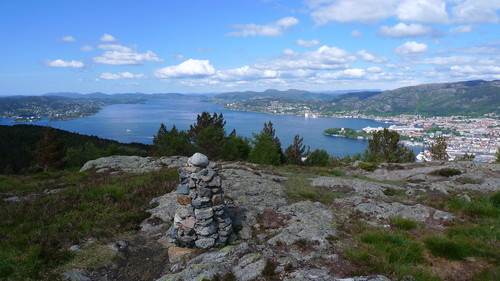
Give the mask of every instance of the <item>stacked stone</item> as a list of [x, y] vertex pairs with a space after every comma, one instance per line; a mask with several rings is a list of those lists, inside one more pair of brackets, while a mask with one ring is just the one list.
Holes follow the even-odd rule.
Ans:
[[220, 245], [226, 243], [232, 233], [232, 222], [228, 215], [227, 207], [224, 201], [224, 196], [221, 186], [222, 182], [220, 177], [217, 172], [217, 167], [215, 163], [209, 163], [208, 158], [204, 155], [200, 153], [196, 153], [188, 159], [188, 166], [179, 169], [181, 182], [177, 189], [177, 207], [174, 219], [174, 223], [167, 234], [178, 245], [182, 247], [194, 247], [205, 249]]

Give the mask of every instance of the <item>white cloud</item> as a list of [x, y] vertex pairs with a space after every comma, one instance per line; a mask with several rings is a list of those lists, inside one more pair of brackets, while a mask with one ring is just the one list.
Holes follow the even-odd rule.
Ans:
[[387, 58], [382, 56], [378, 56], [364, 49], [357, 52], [357, 53], [364, 61], [376, 63], [382, 63], [387, 61], [388, 60]]
[[376, 66], [373, 66], [368, 68], [367, 67], [366, 71], [372, 73], [378, 73], [382, 72], [382, 69], [380, 67]]
[[332, 73], [322, 73], [317, 75], [319, 78], [324, 79], [358, 79], [362, 78], [366, 76], [366, 71], [363, 69], [348, 69], [344, 70]]
[[308, 41], [300, 39], [295, 41], [295, 44], [301, 46], [308, 48], [320, 45], [320, 41], [316, 40], [312, 40]]
[[333, 21], [345, 23], [350, 22], [375, 23], [391, 17], [395, 17], [400, 20], [421, 23], [433, 23], [448, 24], [457, 22], [497, 23], [500, 21], [498, 11], [500, 8], [500, 1], [496, 0], [304, 0], [307, 5], [310, 9], [310, 15], [315, 22], [320, 25]]
[[80, 50], [84, 52], [89, 52], [94, 50], [94, 47], [93, 47], [89, 45], [85, 45], [81, 47]]
[[370, 0], [323, 0], [321, 1], [308, 1], [309, 7], [313, 9], [311, 15], [316, 24], [325, 24], [331, 21], [336, 21], [345, 23], [350, 22], [355, 22], [372, 23], [377, 22], [390, 16], [394, 13], [394, 5], [399, 0], [376, 0], [378, 1]]
[[51, 67], [70, 68], [82, 68], [84, 67], [84, 63], [82, 62], [73, 60], [69, 61], [65, 61], [60, 59], [55, 59], [57, 60], [47, 60], [45, 61], [45, 65]]
[[444, 23], [448, 21], [448, 15], [446, 11], [446, 4], [444, 0], [403, 0], [398, 3], [396, 10], [396, 14], [398, 18], [402, 20], [426, 23]]
[[408, 41], [401, 45], [395, 49], [394, 48], [394, 53], [401, 56], [412, 56], [421, 55], [427, 52], [429, 47], [425, 44], [412, 41]]
[[117, 39], [111, 35], [106, 33], [102, 36], [101, 36], [99, 40], [103, 42], [113, 42], [117, 41]]
[[100, 56], [92, 58], [95, 63], [107, 64], [116, 65], [139, 65], [146, 61], [155, 62], [162, 62], [163, 60], [156, 55], [156, 54], [149, 50], [144, 53], [138, 53], [137, 51], [125, 46], [117, 44], [105, 44], [97, 46], [100, 49], [107, 50]]
[[356, 56], [345, 50], [335, 47], [322, 46], [315, 51], [313, 51], [302, 53], [292, 52], [284, 50], [284, 56], [272, 60], [265, 64], [254, 65], [258, 68], [277, 70], [309, 69], [310, 70], [331, 69], [348, 68], [348, 63], [356, 60]]
[[472, 31], [473, 29], [474, 28], [470, 25], [460, 25], [455, 27], [451, 29], [450, 28], [450, 33], [455, 34], [464, 33], [468, 33]]
[[284, 32], [289, 30], [293, 26], [298, 24], [299, 20], [293, 17], [285, 17], [273, 23], [268, 24], [264, 25], [250, 24], [241, 24], [233, 25], [232, 28], [240, 30], [238, 31], [231, 32], [226, 35], [230, 36], [239, 36], [243, 37], [252, 36], [264, 36], [275, 37], [283, 35]]
[[489, 23], [499, 23], [499, 18], [497, 12], [500, 8], [500, 1], [494, 0], [467, 0], [459, 2], [459, 4], [452, 8], [452, 13], [456, 22], [466, 22]]
[[280, 76], [280, 72], [275, 70], [263, 69], [257, 69], [253, 67], [248, 66], [244, 66], [239, 68], [222, 71], [217, 72], [217, 74], [215, 78], [224, 81], [232, 81], [247, 80], [245, 81], [251, 80], [264, 79], [277, 78]]
[[169, 66], [159, 69], [155, 70], [154, 75], [160, 78], [201, 78], [214, 75], [216, 73], [215, 69], [208, 60], [199, 60], [189, 59], [179, 64], [173, 66]]
[[142, 79], [147, 78], [147, 76], [143, 74], [133, 74], [129, 72], [114, 73], [110, 73], [106, 72], [100, 75], [100, 78], [108, 80], [125, 79]]
[[61, 38], [60, 37], [60, 41], [69, 42], [76, 42], [76, 39], [72, 36], [65, 36]]
[[177, 55], [173, 55], [172, 58], [179, 60], [183, 60], [186, 58], [184, 56], [180, 54], [175, 54]]
[[351, 32], [351, 36], [356, 37], [362, 37], [362, 33], [358, 30], [354, 30]]
[[463, 75], [472, 74], [500, 74], [500, 66], [491, 65], [485, 66], [469, 65], [465, 65], [467, 66], [451, 66], [450, 69], [451, 71], [456, 73], [457, 74], [465, 74]]
[[384, 26], [380, 27], [379, 33], [382, 37], [399, 38], [417, 37], [429, 34], [431, 31], [431, 29], [420, 24], [412, 24], [408, 25], [404, 23], [399, 23], [392, 27]]

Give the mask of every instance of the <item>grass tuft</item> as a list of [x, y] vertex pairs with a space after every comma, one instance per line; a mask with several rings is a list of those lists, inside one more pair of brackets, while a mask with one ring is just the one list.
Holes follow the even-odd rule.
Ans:
[[433, 235], [435, 236], [430, 236], [424, 239], [424, 243], [427, 249], [429, 249], [433, 255], [453, 260], [460, 260], [465, 258], [471, 254], [472, 250], [470, 246], [463, 243], [457, 243], [456, 241], [452, 240], [445, 236], [441, 235]]
[[416, 222], [413, 220], [400, 217], [390, 217], [389, 220], [390, 223], [397, 228], [401, 229], [402, 230], [409, 230], [414, 229], [418, 226], [417, 222]]

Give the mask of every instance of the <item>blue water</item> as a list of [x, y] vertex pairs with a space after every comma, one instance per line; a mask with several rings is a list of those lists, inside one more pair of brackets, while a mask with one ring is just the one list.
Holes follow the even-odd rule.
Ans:
[[[143, 104], [122, 104], [106, 106], [97, 114], [88, 117], [64, 121], [57, 121], [49, 122], [44, 120], [32, 124], [47, 126], [88, 135], [93, 135], [122, 142], [137, 142], [151, 144], [153, 138], [162, 122], [170, 129], [175, 124], [178, 129], [187, 130], [191, 124], [195, 124], [197, 115], [204, 111], [222, 113], [227, 123], [225, 128], [228, 134], [235, 128], [238, 135], [251, 138], [253, 133], [260, 132], [265, 122], [272, 121], [277, 135], [281, 141], [283, 150], [293, 142], [294, 135], [298, 134], [304, 138], [304, 143], [313, 149], [325, 149], [330, 155], [342, 157], [347, 154], [352, 155], [359, 152], [363, 152], [367, 146], [367, 141], [333, 137], [322, 135], [323, 130], [334, 127], [338, 128], [343, 127], [357, 129], [361, 129], [368, 126], [375, 127], [381, 126], [386, 127], [390, 125], [366, 119], [346, 118], [305, 118], [301, 116], [283, 115], [275, 115], [260, 113], [224, 110], [218, 105], [190, 100], [150, 100]], [[13, 119], [2, 119], [0, 125], [13, 125], [9, 121]]]

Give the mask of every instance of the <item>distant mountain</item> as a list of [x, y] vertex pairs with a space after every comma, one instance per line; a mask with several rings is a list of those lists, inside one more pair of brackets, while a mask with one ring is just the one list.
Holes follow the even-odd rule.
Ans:
[[406, 87], [386, 91], [376, 94], [368, 93], [366, 97], [362, 94], [358, 97], [352, 94], [338, 96], [335, 107], [339, 109], [358, 110], [363, 113], [379, 115], [410, 114], [435, 115], [481, 115], [487, 113], [493, 113], [500, 114], [500, 80], [491, 81], [476, 80], [460, 82], [428, 84]]
[[251, 91], [239, 92], [232, 92], [222, 93], [217, 95], [212, 98], [216, 100], [238, 101], [254, 99], [273, 98], [280, 97], [284, 97], [294, 99], [308, 100], [311, 99], [332, 99], [332, 94], [316, 93], [312, 92], [303, 90], [289, 89], [291, 90], [282, 91], [273, 89], [269, 89], [262, 92]]

